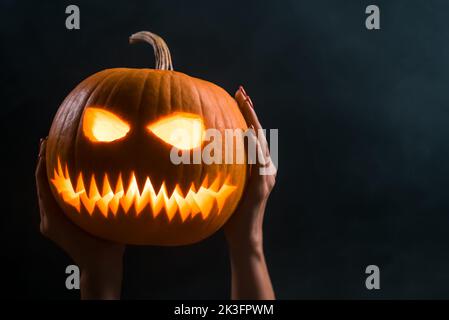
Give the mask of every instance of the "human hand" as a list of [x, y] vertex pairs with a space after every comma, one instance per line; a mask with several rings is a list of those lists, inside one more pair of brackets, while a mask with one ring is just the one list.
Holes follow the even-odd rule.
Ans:
[[[264, 157], [264, 161], [258, 162], [251, 167], [248, 182], [241, 200], [237, 209], [224, 227], [225, 234], [228, 244], [232, 247], [239, 247], [243, 245], [258, 246], [262, 246], [263, 235], [262, 234], [262, 227], [265, 209], [268, 198], [275, 184], [276, 174], [276, 169], [271, 161], [268, 145], [265, 136], [261, 135], [253, 138], [258, 150], [258, 154]], [[253, 129], [257, 134], [262, 128], [254, 109], [253, 103], [242, 87], [235, 93], [235, 98], [249, 128]], [[261, 175], [258, 170], [263, 166], [271, 166], [274, 170], [272, 175]]]
[[[225, 234], [230, 254], [232, 278], [231, 289], [231, 299], [254, 299], [273, 300], [275, 296], [267, 267], [263, 250], [263, 235], [262, 227], [266, 203], [275, 183], [276, 169], [272, 163], [265, 137], [260, 134], [255, 140], [258, 155], [264, 157], [263, 161], [257, 163], [251, 167], [248, 183], [238, 207], [224, 227]], [[249, 127], [257, 132], [262, 128], [256, 114], [251, 100], [241, 86], [234, 96]], [[272, 175], [261, 175], [259, 170], [263, 165], [270, 167]]]
[[81, 229], [66, 218], [58, 204], [54, 198], [48, 181], [46, 169], [46, 139], [41, 140], [37, 167], [35, 174], [40, 213], [40, 232], [55, 243], [61, 248], [71, 257], [81, 270], [81, 298], [86, 299], [116, 299], [120, 297], [123, 265], [122, 263], [125, 246], [100, 239], [90, 235]]

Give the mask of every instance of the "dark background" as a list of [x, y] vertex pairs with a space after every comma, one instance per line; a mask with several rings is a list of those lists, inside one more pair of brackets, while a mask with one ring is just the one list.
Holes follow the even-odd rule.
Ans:
[[[449, 1], [334, 1], [330, 0], [250, 1], [22, 1], [0, 0], [1, 63], [0, 68], [2, 144], [2, 187], [0, 280], [2, 293], [15, 298], [78, 298], [78, 292], [65, 290], [65, 267], [72, 263], [62, 251], [39, 234], [39, 216], [35, 193], [34, 174], [39, 138], [46, 136], [58, 106], [75, 85], [91, 74], [110, 67], [153, 67], [154, 59], [150, 46], [128, 44], [128, 36], [136, 31], [149, 30], [161, 35], [170, 47], [176, 70], [214, 82], [233, 94], [241, 83], [251, 96], [264, 128], [279, 128], [279, 170], [277, 182], [266, 212], [264, 235], [266, 257], [277, 296], [285, 299], [308, 298], [449, 298], [449, 198], [449, 23]], [[197, 245], [176, 248], [130, 247], [126, 250], [123, 298], [229, 298], [230, 274], [228, 257], [223, 235], [219, 233]], [[381, 9], [381, 31], [368, 31], [365, 27], [365, 7], [376, 3]], [[381, 271], [381, 290], [368, 291], [365, 287], [365, 266], [377, 264]], [[65, 29], [65, 7], [76, 3], [81, 9], [81, 30]]]

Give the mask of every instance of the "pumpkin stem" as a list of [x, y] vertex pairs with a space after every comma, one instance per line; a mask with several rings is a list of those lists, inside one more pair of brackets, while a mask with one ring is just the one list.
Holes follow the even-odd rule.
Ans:
[[130, 44], [141, 42], [146, 42], [152, 45], [154, 50], [155, 60], [155, 69], [164, 70], [173, 70], [173, 67], [170, 52], [167, 45], [163, 39], [157, 35], [153, 33], [146, 31], [142, 31], [134, 34], [129, 37]]

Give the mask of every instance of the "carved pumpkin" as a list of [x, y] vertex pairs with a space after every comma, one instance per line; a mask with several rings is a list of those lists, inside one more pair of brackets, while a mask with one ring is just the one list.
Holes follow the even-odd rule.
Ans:
[[[104, 70], [85, 79], [66, 97], [55, 116], [49, 133], [46, 156], [48, 177], [54, 196], [69, 219], [91, 234], [112, 241], [131, 244], [179, 245], [197, 242], [209, 236], [222, 227], [235, 209], [241, 197], [246, 179], [247, 167], [243, 164], [173, 164], [170, 160], [170, 151], [173, 147], [193, 153], [204, 145], [204, 130], [213, 128], [222, 132], [226, 129], [247, 129], [246, 123], [234, 99], [220, 87], [209, 82], [173, 71], [170, 54], [164, 41], [156, 35], [149, 32], [139, 32], [130, 37], [130, 43], [141, 41], [149, 42], [155, 49], [156, 69], [140, 69], [118, 68]], [[240, 152], [245, 149], [242, 140], [234, 140], [234, 153]]]

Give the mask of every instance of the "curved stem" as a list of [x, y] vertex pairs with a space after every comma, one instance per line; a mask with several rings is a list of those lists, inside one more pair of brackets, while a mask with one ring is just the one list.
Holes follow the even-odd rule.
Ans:
[[155, 69], [164, 70], [173, 70], [173, 67], [170, 52], [167, 45], [163, 39], [157, 35], [153, 33], [146, 31], [142, 31], [134, 34], [130, 36], [129, 41], [131, 45], [138, 42], [145, 42], [151, 44], [154, 50], [155, 60]]

